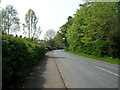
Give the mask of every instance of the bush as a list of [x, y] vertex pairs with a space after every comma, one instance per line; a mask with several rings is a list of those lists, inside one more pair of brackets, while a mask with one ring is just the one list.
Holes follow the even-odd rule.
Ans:
[[101, 40], [97, 40], [96, 42], [90, 44], [78, 46], [73, 46], [71, 45], [65, 50], [79, 53], [89, 54], [87, 55], [92, 55], [100, 57], [103, 57], [108, 55], [109, 47], [108, 43], [106, 42], [108, 41], [106, 41], [99, 39]]
[[102, 40], [100, 40], [96, 41], [93, 45], [93, 53], [90, 53], [93, 55], [102, 57], [108, 55], [108, 51], [109, 47], [108, 49], [108, 43], [106, 41]]
[[3, 73], [2, 77], [3, 83], [2, 81], [3, 88], [8, 87], [19, 87], [20, 82], [23, 82], [24, 81], [24, 77], [28, 75], [30, 71], [32, 66], [33, 66], [39, 62], [39, 60], [43, 58], [46, 51], [45, 50], [43, 46], [41, 45], [36, 44], [25, 39], [19, 37], [15, 37], [7, 35], [8, 34], [3, 34], [2, 37], [2, 50], [3, 56], [2, 54], [3, 60]]
[[119, 54], [120, 50], [120, 33], [119, 28], [118, 30], [114, 30], [110, 32], [108, 38], [109, 36], [108, 41], [110, 50], [109, 51], [109, 55], [113, 57], [114, 58], [120, 58], [120, 52]]

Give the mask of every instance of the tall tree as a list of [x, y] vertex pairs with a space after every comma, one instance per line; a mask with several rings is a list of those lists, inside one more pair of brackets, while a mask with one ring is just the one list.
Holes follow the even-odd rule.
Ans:
[[28, 37], [31, 38], [35, 38], [35, 34], [36, 36], [38, 32], [40, 35], [41, 31], [39, 26], [39, 28], [37, 28], [38, 19], [37, 16], [36, 16], [34, 11], [31, 9], [30, 8], [25, 16], [25, 19], [28, 30]]
[[1, 10], [0, 12], [0, 16], [2, 16], [1, 20], [1, 24], [2, 28], [1, 27], [2, 32], [10, 34], [8, 33], [12, 32], [16, 32], [19, 31], [20, 27], [19, 23], [20, 25], [19, 20], [19, 19], [17, 15], [19, 14], [17, 13], [16, 9], [13, 9], [15, 8], [11, 5], [7, 5], [9, 6], [6, 6], [6, 8]]
[[27, 27], [23, 22], [22, 26], [23, 30], [23, 34], [26, 36], [27, 33], [25, 29]]
[[33, 35], [33, 39], [39, 39], [39, 37], [42, 31], [40, 27], [40, 25], [37, 29], [37, 26], [34, 30]]

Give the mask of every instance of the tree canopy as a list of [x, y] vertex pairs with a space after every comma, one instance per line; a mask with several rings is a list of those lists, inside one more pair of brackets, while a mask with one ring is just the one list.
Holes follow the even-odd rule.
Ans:
[[10, 34], [10, 33], [19, 31], [20, 29], [20, 25], [18, 24], [20, 24], [18, 16], [17, 17], [18, 14], [15, 8], [11, 5], [7, 5], [5, 9], [4, 7], [0, 12], [1, 19], [0, 17], [1, 23], [0, 22], [1, 26], [0, 28], [2, 32]]
[[[62, 38], [64, 35], [64, 37], [66, 41], [66, 49], [72, 51], [76, 52], [80, 52], [88, 54], [90, 54], [98, 56], [106, 56], [118, 57], [116, 58], [120, 57], [119, 52], [118, 52], [120, 49], [120, 33], [118, 27], [118, 9], [119, 7], [118, 2], [87, 2], [83, 4], [78, 5], [80, 6], [80, 9], [77, 10], [72, 19], [72, 17], [68, 17], [68, 21], [62, 26], [61, 25], [60, 29], [56, 35], [57, 35], [56, 37]], [[61, 41], [60, 39], [59, 42]], [[64, 41], [63, 43], [65, 43]]]
[[44, 36], [45, 41], [46, 40], [50, 40], [54, 38], [56, 32], [52, 29], [48, 29], [50, 30], [47, 30]]
[[38, 19], [35, 13], [32, 9], [31, 10], [30, 8], [25, 16], [25, 20], [26, 24], [23, 24], [23, 28], [27, 27], [28, 31], [28, 37], [30, 38], [34, 38], [32, 39], [39, 37], [40, 33], [41, 35], [41, 30], [40, 26], [38, 27], [37, 28]]

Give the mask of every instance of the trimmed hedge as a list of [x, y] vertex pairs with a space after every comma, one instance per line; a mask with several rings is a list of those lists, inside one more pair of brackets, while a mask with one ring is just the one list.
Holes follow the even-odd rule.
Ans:
[[45, 48], [41, 45], [39, 45], [31, 41], [31, 43], [29, 40], [19, 37], [15, 37], [5, 34], [3, 34], [2, 37], [2, 67], [3, 65], [2, 69], [3, 73], [2, 74], [2, 82], [3, 88], [14, 87], [19, 87], [20, 83], [24, 81], [24, 77], [28, 75], [31, 70], [31, 67], [38, 63], [44, 56], [46, 52]]

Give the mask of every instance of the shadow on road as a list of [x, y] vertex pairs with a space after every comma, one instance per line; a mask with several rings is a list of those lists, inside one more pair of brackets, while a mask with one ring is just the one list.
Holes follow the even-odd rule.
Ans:
[[28, 77], [27, 76], [25, 82], [22, 86], [22, 88], [47, 88], [51, 87], [51, 88], [55, 87], [53, 88], [62, 87], [63, 89], [64, 85], [60, 76], [54, 60], [61, 58], [65, 58], [63, 57], [54, 57], [52, 52], [48, 52], [43, 60], [39, 61], [41, 62], [39, 63], [34, 67], [33, 67], [32, 71]]
[[45, 56], [44, 60], [40, 61], [39, 65], [38, 63], [35, 67], [33, 67], [32, 71], [28, 77], [26, 77], [26, 79], [25, 83], [24, 83], [22, 88], [43, 88], [43, 86], [46, 81], [46, 80], [43, 75], [46, 70], [46, 68], [47, 60], [48, 56]]
[[64, 59], [66, 57], [50, 57], [48, 56], [47, 58], [59, 59], [63, 59], [62, 58]]

